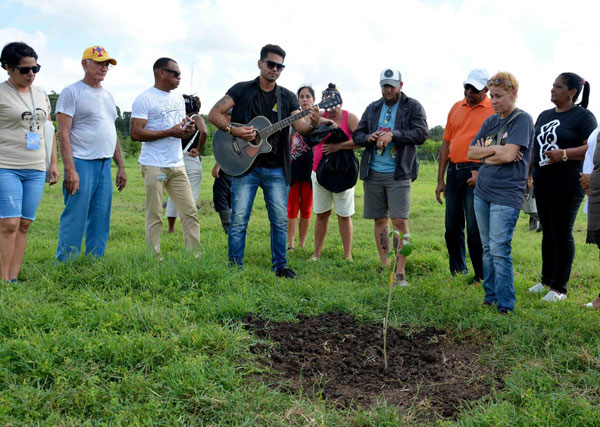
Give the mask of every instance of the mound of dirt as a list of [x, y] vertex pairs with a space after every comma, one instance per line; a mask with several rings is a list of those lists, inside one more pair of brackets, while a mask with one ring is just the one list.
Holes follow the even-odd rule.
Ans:
[[381, 396], [391, 405], [397, 406], [400, 412], [412, 410], [419, 416], [431, 419], [437, 417], [456, 418], [461, 405], [491, 394], [493, 387], [503, 386], [490, 367], [482, 365], [477, 362], [481, 349], [472, 342], [457, 342], [446, 335], [444, 331], [431, 327], [417, 332], [389, 327], [387, 340], [388, 368], [384, 369], [382, 327], [380, 323], [359, 323], [352, 316], [339, 312], [332, 312], [313, 317], [298, 314], [298, 322], [273, 322], [251, 313], [246, 315], [243, 320], [244, 326], [255, 335], [274, 342], [274, 346], [260, 343], [251, 350], [260, 355], [262, 363], [285, 377], [287, 381], [282, 382], [273, 377], [266, 378], [270, 382], [276, 382], [289, 392], [317, 393], [343, 407], [361, 406], [372, 407]]

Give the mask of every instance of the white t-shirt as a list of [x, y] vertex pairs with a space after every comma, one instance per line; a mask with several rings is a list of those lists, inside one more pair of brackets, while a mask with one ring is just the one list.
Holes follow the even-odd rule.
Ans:
[[72, 117], [72, 126], [70, 135], [73, 157], [85, 160], [112, 158], [115, 150], [117, 137], [115, 122], [117, 117], [116, 104], [111, 94], [105, 88], [92, 88], [81, 80], [64, 88], [57, 101], [56, 112]]
[[[588, 146], [584, 160], [582, 173], [587, 174], [591, 174], [593, 170], [593, 158], [597, 143], [597, 139], [600, 132], [600, 126], [598, 126], [590, 135], [587, 140], [587, 144]], [[586, 197], [586, 201], [584, 207], [584, 213], [588, 214], [587, 213], [588, 209], [588, 201], [589, 197]]]
[[[184, 100], [181, 95], [162, 91], [154, 87], [151, 87], [138, 96], [133, 103], [131, 117], [146, 120], [145, 128], [149, 130], [164, 130], [179, 124], [186, 117]], [[181, 142], [181, 138], [166, 137], [152, 141], [143, 142], [139, 159], [140, 165], [162, 167], [179, 167], [184, 165]]]

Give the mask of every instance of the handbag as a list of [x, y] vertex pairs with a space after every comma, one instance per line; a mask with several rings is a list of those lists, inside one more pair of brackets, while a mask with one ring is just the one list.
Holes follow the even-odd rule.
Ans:
[[[323, 156], [316, 170], [316, 177], [319, 184], [329, 191], [336, 193], [342, 192], [355, 186], [358, 178], [359, 168], [359, 163], [353, 150], [345, 149], [329, 154]], [[330, 131], [326, 137], [328, 145], [347, 141], [348, 137], [342, 129], [338, 128]]]
[[46, 120], [44, 127], [43, 134], [44, 143], [45, 147], [45, 153], [46, 157], [45, 160], [46, 172], [46, 176], [45, 181], [48, 182], [50, 181], [50, 166], [52, 153], [52, 149], [55, 131], [54, 125], [51, 120]]

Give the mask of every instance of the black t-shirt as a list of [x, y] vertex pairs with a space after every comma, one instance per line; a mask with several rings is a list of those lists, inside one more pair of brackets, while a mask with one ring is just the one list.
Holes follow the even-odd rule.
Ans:
[[313, 149], [307, 145], [302, 136], [297, 132], [291, 132], [290, 135], [291, 155], [292, 163], [292, 179], [291, 184], [297, 181], [304, 181], [311, 182], [311, 175], [313, 163]]
[[533, 155], [533, 177], [537, 188], [550, 188], [560, 190], [569, 190], [579, 187], [579, 180], [583, 162], [573, 160], [540, 166], [540, 162], [543, 157], [542, 152], [555, 149], [579, 148], [597, 126], [596, 120], [593, 114], [588, 110], [579, 106], [575, 106], [567, 111], [558, 113], [553, 109], [546, 110], [539, 115], [535, 125], [535, 135]]
[[[231, 121], [235, 123], [246, 124], [250, 122], [255, 115], [253, 111], [254, 109], [255, 101], [260, 104], [256, 99], [259, 95], [260, 88], [258, 77], [253, 80], [244, 82], [239, 82], [230, 88], [227, 93], [235, 102], [231, 116]], [[291, 183], [291, 169], [290, 146], [287, 142], [288, 126], [279, 132], [279, 141], [285, 141], [285, 143], [280, 142], [277, 149], [281, 149], [280, 160], [277, 167], [283, 166], [287, 184]], [[297, 96], [292, 92], [281, 86], [275, 86], [280, 88], [281, 94], [281, 105], [279, 106], [281, 113], [281, 119], [287, 118], [293, 111], [300, 110]], [[277, 110], [272, 111], [274, 119], [270, 119], [269, 112], [265, 115], [261, 110], [259, 115], [264, 115], [275, 123], [277, 120]], [[273, 97], [276, 99], [276, 89], [271, 92]], [[271, 106], [271, 111], [275, 106], [276, 100], [273, 104], [266, 102]], [[265, 156], [265, 154], [259, 154], [258, 162], [261, 156]], [[271, 141], [274, 135], [268, 139]], [[258, 106], [257, 110], [262, 109]]]
[[[272, 124], [278, 122], [276, 89], [266, 92], [259, 88], [257, 94], [252, 101], [251, 108], [252, 117], [263, 116], [267, 118]], [[272, 151], [268, 153], [259, 154], [255, 162], [255, 166], [270, 168], [283, 167], [283, 150], [280, 143], [282, 139], [279, 131], [268, 138], [268, 142], [272, 147]]]

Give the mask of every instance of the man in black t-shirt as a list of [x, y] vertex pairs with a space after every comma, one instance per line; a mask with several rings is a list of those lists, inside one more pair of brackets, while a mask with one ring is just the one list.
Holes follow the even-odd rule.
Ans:
[[[287, 267], [286, 250], [287, 220], [287, 203], [291, 173], [290, 146], [287, 141], [288, 127], [270, 136], [268, 141], [273, 148], [269, 153], [259, 154], [251, 168], [242, 175], [232, 178], [232, 206], [231, 221], [228, 237], [228, 254], [231, 265], [243, 266], [243, 261], [247, 228], [256, 192], [259, 186], [263, 189], [271, 229], [271, 248], [273, 269], [278, 277], [293, 278], [297, 275]], [[256, 130], [251, 126], [231, 126], [226, 115], [227, 110], [233, 107], [230, 120], [234, 123], [248, 123], [256, 116], [264, 116], [272, 123], [296, 113], [300, 110], [296, 94], [275, 84], [284, 67], [285, 52], [280, 46], [268, 44], [261, 49], [258, 65], [260, 72], [259, 77], [251, 81], [238, 83], [229, 89], [224, 97], [211, 109], [208, 118], [216, 127], [229, 133], [237, 138], [253, 141], [256, 136]], [[313, 106], [310, 124], [300, 119], [293, 123], [294, 129], [305, 136], [318, 126], [320, 119], [318, 108]]]

